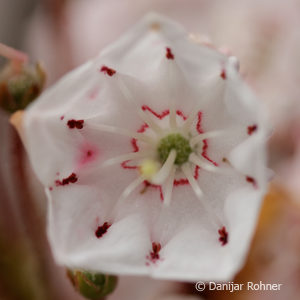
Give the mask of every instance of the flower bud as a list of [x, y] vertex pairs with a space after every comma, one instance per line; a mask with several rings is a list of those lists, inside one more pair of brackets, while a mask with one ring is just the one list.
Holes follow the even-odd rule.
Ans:
[[12, 113], [18, 110], [21, 110], [26, 108], [28, 104], [32, 102], [41, 92], [44, 86], [46, 77], [45, 73], [43, 69], [38, 62], [35, 66], [31, 65], [22, 65], [17, 72], [13, 63], [8, 63], [0, 72], [0, 107], [5, 110]]
[[115, 276], [98, 273], [76, 270], [67, 270], [67, 274], [76, 290], [83, 296], [88, 299], [95, 300], [103, 299], [107, 295], [114, 291], [117, 284], [117, 277]]

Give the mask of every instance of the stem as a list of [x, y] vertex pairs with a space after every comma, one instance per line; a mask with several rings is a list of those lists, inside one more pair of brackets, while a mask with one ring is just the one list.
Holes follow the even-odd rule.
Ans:
[[2, 56], [6, 58], [10, 61], [11, 61], [12, 67], [15, 73], [16, 74], [20, 73], [24, 64], [28, 62], [28, 55], [25, 53], [10, 47], [4, 44], [0, 43], [0, 56]]
[[21, 63], [25, 63], [28, 62], [28, 55], [25, 53], [10, 47], [4, 44], [0, 43], [0, 55], [12, 61], [17, 61]]

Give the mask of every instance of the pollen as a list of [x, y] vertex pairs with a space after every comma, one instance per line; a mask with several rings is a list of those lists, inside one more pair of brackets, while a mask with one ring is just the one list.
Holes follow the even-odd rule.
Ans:
[[161, 161], [163, 163], [166, 161], [172, 149], [176, 150], [176, 158], [174, 163], [177, 165], [181, 165], [188, 161], [189, 157], [192, 152], [189, 141], [180, 134], [178, 133], [174, 133], [176, 134], [170, 134], [163, 138], [161, 140], [157, 149], [158, 154]]
[[151, 179], [158, 171], [159, 169], [159, 165], [157, 161], [151, 159], [147, 159], [142, 162], [139, 168], [139, 170], [142, 176], [147, 179]]

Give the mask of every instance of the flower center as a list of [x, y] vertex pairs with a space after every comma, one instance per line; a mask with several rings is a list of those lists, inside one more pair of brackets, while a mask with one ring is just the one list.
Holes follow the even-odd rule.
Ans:
[[174, 163], [179, 166], [183, 164], [189, 160], [189, 157], [192, 152], [192, 148], [190, 146], [189, 140], [188, 140], [178, 133], [173, 133], [175, 134], [170, 134], [160, 140], [157, 150], [160, 159], [163, 164], [167, 159], [170, 153], [173, 148], [176, 152], [176, 158]]

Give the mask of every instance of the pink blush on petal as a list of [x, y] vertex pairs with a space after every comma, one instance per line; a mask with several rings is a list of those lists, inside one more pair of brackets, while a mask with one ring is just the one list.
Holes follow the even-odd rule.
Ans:
[[80, 151], [79, 159], [78, 162], [78, 166], [81, 167], [82, 167], [87, 164], [94, 162], [98, 157], [100, 152], [98, 148], [95, 146], [88, 143], [87, 143], [83, 145], [82, 144]]
[[95, 100], [99, 94], [99, 88], [95, 88], [88, 93], [88, 99], [91, 100]]

